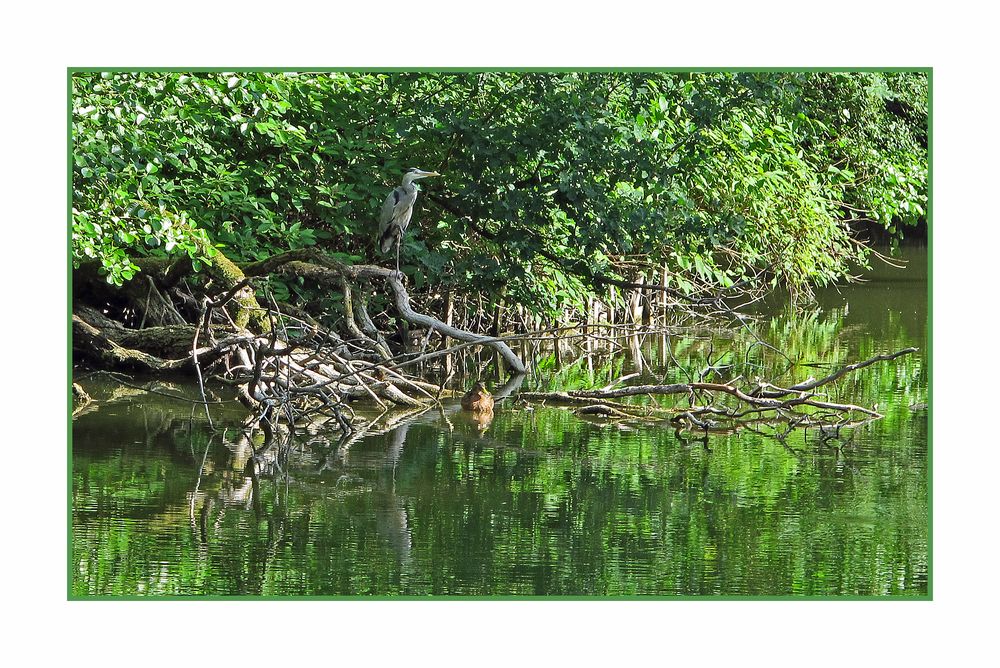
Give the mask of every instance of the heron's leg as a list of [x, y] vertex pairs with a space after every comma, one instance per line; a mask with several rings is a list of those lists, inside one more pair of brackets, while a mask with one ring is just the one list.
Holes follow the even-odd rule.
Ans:
[[396, 238], [396, 266], [397, 274], [400, 273], [399, 262], [400, 250], [401, 238], [401, 234], [397, 233]]

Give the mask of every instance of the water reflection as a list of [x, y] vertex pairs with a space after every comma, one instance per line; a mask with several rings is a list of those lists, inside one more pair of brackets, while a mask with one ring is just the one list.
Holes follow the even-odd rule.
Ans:
[[[184, 402], [89, 382], [96, 404], [74, 421], [73, 496], [73, 593], [80, 595], [838, 595], [926, 595], [928, 554], [927, 427], [927, 380], [922, 354], [843, 379], [835, 390], [866, 405], [879, 404], [886, 419], [830, 430], [795, 430], [782, 439], [748, 430], [731, 433], [678, 432], [668, 424], [624, 424], [597, 418], [584, 419], [564, 409], [519, 403], [513, 395], [522, 383], [533, 390], [605, 385], [631, 373], [641, 374], [630, 381], [686, 379], [679, 365], [698, 370], [720, 359], [724, 339], [651, 336], [613, 357], [570, 360], [496, 390], [497, 405], [491, 421], [478, 420], [450, 400], [439, 408], [366, 414], [367, 426], [344, 439], [323, 429], [269, 442], [238, 429], [240, 409], [212, 411], [217, 424], [232, 426], [213, 432]], [[780, 315], [765, 324], [769, 340], [783, 340], [786, 353], [797, 361], [847, 362], [910, 345], [924, 346], [922, 330], [907, 316], [865, 304], [862, 293], [834, 297], [807, 315]], [[768, 374], [785, 365], [757, 348], [747, 360]], [[178, 384], [170, 392], [196, 397], [197, 389]], [[879, 289], [870, 300], [885, 300]]]
[[[925, 561], [897, 543], [925, 542], [922, 450], [899, 451], [869, 434], [837, 440], [820, 437], [778, 446], [772, 439], [736, 437], [678, 439], [663, 430], [624, 429], [580, 421], [563, 410], [507, 408], [485, 435], [468, 414], [433, 411], [385, 418], [390, 423], [347, 445], [316, 438], [263, 449], [253, 456], [244, 437], [221, 440], [193, 431], [208, 452], [204, 465], [190, 457], [158, 465], [147, 456], [79, 454], [75, 479], [77, 592], [137, 593], [144, 574], [158, 565], [168, 570], [159, 593], [326, 594], [394, 593], [403, 594], [656, 594], [919, 593], [926, 587]], [[142, 496], [151, 467], [164, 482], [153, 504], [114, 501]], [[186, 441], [183, 426], [175, 424], [170, 432]], [[127, 573], [107, 573], [120, 563], [130, 566]], [[880, 568], [895, 579], [872, 579]]]

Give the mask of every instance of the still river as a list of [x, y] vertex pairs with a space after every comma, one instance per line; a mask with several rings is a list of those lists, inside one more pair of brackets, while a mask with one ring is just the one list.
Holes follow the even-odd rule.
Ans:
[[[81, 381], [98, 401], [72, 421], [70, 596], [736, 596], [927, 597], [929, 593], [929, 505], [927, 255], [923, 249], [907, 249], [908, 269], [876, 268], [865, 283], [820, 291], [816, 306], [795, 314], [779, 307], [753, 327], [800, 364], [779, 378], [789, 384], [851, 362], [915, 345], [919, 353], [856, 372], [828, 388], [831, 400], [877, 406], [885, 419], [833, 435], [800, 430], [783, 440], [747, 430], [709, 435], [678, 433], [666, 423], [618, 424], [576, 416], [566, 409], [500, 401], [492, 423], [480, 424], [450, 404], [443, 410], [384, 416], [374, 432], [341, 449], [336, 431], [301, 437], [271, 474], [254, 481], [243, 472], [253, 448], [238, 428], [241, 409], [213, 409], [214, 431], [191, 403], [133, 390], [94, 376]], [[733, 337], [704, 335], [644, 341], [645, 382], [683, 380], [672, 359], [699, 369], [729, 346], [745, 351]], [[521, 389], [600, 387], [633, 370], [634, 359], [623, 355], [587, 361], [539, 359]], [[762, 377], [783, 372], [782, 360], [755, 347]], [[159, 383], [165, 392], [197, 397], [190, 385]]]

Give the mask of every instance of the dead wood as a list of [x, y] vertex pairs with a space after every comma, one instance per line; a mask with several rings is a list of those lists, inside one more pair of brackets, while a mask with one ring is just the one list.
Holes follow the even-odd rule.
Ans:
[[[412, 325], [430, 329], [457, 340], [485, 345], [498, 351], [512, 372], [525, 373], [525, 365], [506, 343], [496, 338], [479, 335], [449, 325], [431, 316], [415, 311], [411, 305], [410, 298], [400, 277], [395, 271], [371, 265], [345, 265], [329, 258], [321, 257], [314, 253], [294, 252], [246, 267], [247, 273], [268, 270], [286, 275], [301, 276], [327, 285], [342, 286], [344, 280], [357, 282], [380, 278], [388, 284], [394, 298], [394, 304], [401, 317]], [[307, 257], [311, 262], [303, 261]]]
[[[102, 368], [152, 371], [193, 370], [204, 395], [204, 382], [211, 379], [236, 386], [241, 402], [252, 412], [251, 423], [261, 423], [271, 435], [278, 420], [288, 423], [293, 431], [298, 420], [333, 419], [343, 430], [350, 427], [344, 416], [347, 401], [363, 397], [383, 406], [398, 405], [420, 408], [437, 401], [441, 387], [406, 376], [395, 366], [403, 360], [395, 357], [369, 315], [362, 285], [374, 281], [385, 284], [400, 316], [410, 322], [470, 343], [492, 346], [506, 356], [513, 369], [524, 370], [524, 366], [505, 344], [447, 325], [412, 308], [400, 274], [379, 267], [344, 265], [313, 248], [285, 253], [239, 267], [222, 256], [214, 258], [211, 269], [187, 279], [192, 263], [141, 260], [139, 275], [122, 290], [108, 287], [93, 266], [78, 272], [74, 320], [74, 348], [77, 358]], [[255, 297], [262, 287], [252, 281], [271, 274], [299, 277], [339, 289], [344, 295], [344, 325], [351, 338], [347, 341], [301, 312], [285, 313], [269, 295], [265, 305]]]
[[[525, 392], [518, 395], [525, 400], [579, 405], [577, 413], [618, 419], [645, 416], [654, 418], [673, 412], [672, 423], [687, 424], [704, 430], [721, 428], [730, 429], [766, 422], [784, 421], [793, 424], [791, 428], [838, 428], [847, 424], [857, 424], [884, 417], [876, 409], [852, 404], [819, 400], [810, 390], [832, 382], [852, 372], [881, 361], [887, 361], [914, 352], [916, 348], [908, 348], [891, 354], [885, 354], [843, 367], [821, 379], [810, 379], [787, 388], [781, 388], [769, 383], [759, 383], [756, 391], [746, 392], [734, 383], [717, 383], [697, 382], [654, 385], [642, 385], [614, 388], [617, 382], [602, 389], [558, 392]], [[692, 405], [682, 408], [666, 408], [652, 402], [640, 405], [627, 404], [611, 400], [627, 397], [644, 396], [650, 398], [664, 395], [686, 395]], [[713, 405], [693, 405], [693, 398], [705, 395], [712, 397], [726, 395], [736, 399], [741, 408]], [[866, 416], [861, 422], [851, 422], [850, 415], [859, 413]], [[795, 409], [806, 406], [818, 410], [811, 413]]]
[[889, 354], [882, 354], [863, 361], [847, 365], [828, 375], [818, 380], [810, 379], [787, 388], [781, 388], [768, 384], [763, 384], [750, 394], [756, 397], [777, 398], [798, 392], [803, 392], [811, 390], [836, 380], [849, 373], [879, 362], [892, 360], [904, 355], [910, 354], [919, 351], [914, 346]]

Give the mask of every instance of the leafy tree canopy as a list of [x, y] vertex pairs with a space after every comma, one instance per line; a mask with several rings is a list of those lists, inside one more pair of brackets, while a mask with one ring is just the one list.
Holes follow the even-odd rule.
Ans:
[[[244, 73], [95, 72], [73, 74], [73, 261], [97, 260], [111, 283], [120, 284], [134, 276], [138, 256], [186, 254], [198, 265], [220, 251], [235, 261], [258, 260], [288, 249], [319, 246], [347, 261], [377, 261], [374, 239], [381, 202], [408, 166], [441, 171], [444, 178], [425, 181], [403, 252], [415, 288], [451, 287], [495, 295], [502, 291], [544, 313], [578, 306], [609, 277], [632, 281], [638, 273], [666, 265], [674, 288], [690, 292], [698, 285], [728, 286], [764, 273], [773, 286], [782, 283], [798, 292], [845, 276], [853, 263], [865, 261], [866, 248], [852, 237], [852, 224], [879, 224], [895, 235], [924, 217], [927, 204], [927, 76], [923, 73]], [[284, 288], [309, 298], [306, 287], [290, 284]]]

